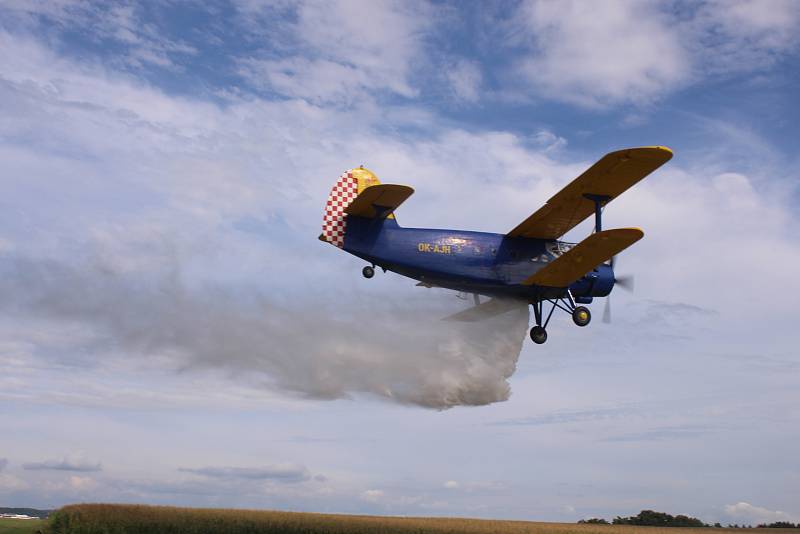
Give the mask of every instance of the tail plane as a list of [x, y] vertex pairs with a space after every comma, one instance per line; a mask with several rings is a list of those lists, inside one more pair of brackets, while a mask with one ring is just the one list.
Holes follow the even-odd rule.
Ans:
[[359, 167], [347, 171], [341, 175], [332, 188], [326, 203], [320, 240], [328, 242], [340, 248], [344, 247], [344, 238], [346, 233], [347, 217], [345, 210], [356, 198], [363, 191], [368, 187], [381, 184], [376, 175], [367, 169]]
[[348, 216], [360, 217], [370, 219], [394, 219], [393, 211], [415, 192], [412, 188], [404, 185], [388, 184], [381, 184], [377, 177], [370, 170], [360, 167], [343, 173], [332, 189], [327, 201], [320, 240], [328, 242], [340, 248], [344, 247], [344, 241], [347, 230], [347, 220]]

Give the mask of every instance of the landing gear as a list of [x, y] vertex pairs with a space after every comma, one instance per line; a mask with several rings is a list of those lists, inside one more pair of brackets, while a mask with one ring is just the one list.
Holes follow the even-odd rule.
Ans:
[[[591, 314], [588, 308], [581, 306], [577, 306], [572, 296], [571, 292], [567, 290], [566, 295], [555, 298], [539, 298], [530, 303], [533, 308], [535, 321], [536, 325], [530, 331], [530, 336], [533, 342], [537, 344], [542, 344], [546, 342], [547, 338], [546, 328], [556, 308], [557, 308], [571, 315], [574, 323], [578, 326], [583, 327], [588, 325], [591, 321]], [[545, 301], [553, 305], [546, 317], [543, 310]]]
[[375, 272], [373, 267], [371, 266], [365, 266], [362, 270], [362, 274], [365, 278], [370, 279], [374, 276]]
[[573, 321], [577, 326], [582, 327], [587, 326], [591, 321], [591, 314], [588, 308], [580, 306], [575, 308], [572, 312], [572, 317]]
[[532, 327], [530, 331], [530, 336], [533, 342], [537, 344], [542, 344], [546, 342], [547, 338], [547, 331], [541, 326], [537, 325]]
[[[532, 303], [536, 325], [530, 329], [530, 336], [533, 342], [537, 344], [542, 344], [546, 342], [547, 338], [547, 333], [544, 326], [542, 326], [542, 322], [543, 314], [542, 315], [543, 302], [540, 300]], [[552, 309], [544, 324], [546, 326], [552, 314]]]

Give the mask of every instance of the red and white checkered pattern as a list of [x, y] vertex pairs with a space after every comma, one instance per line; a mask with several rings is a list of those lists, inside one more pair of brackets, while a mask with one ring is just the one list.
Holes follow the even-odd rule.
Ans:
[[325, 240], [340, 248], [344, 247], [343, 246], [346, 227], [346, 219], [347, 215], [344, 212], [345, 208], [355, 199], [358, 193], [358, 180], [354, 177], [351, 170], [342, 174], [332, 189], [327, 201], [323, 222], [322, 233]]

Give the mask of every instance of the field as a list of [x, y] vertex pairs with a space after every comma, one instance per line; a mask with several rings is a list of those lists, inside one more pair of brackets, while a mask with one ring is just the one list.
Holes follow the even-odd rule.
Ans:
[[30, 520], [10, 519], [0, 518], [0, 534], [33, 534], [38, 530], [43, 528], [46, 523], [44, 520]]
[[[66, 506], [52, 514], [46, 532], [50, 534], [98, 534], [113, 533], [136, 534], [199, 534], [203, 533], [248, 534], [262, 533], [285, 534], [485, 534], [633, 534], [643, 532], [650, 534], [682, 534], [726, 532], [734, 529], [688, 528], [666, 528], [486, 520], [454, 518], [414, 518], [342, 515], [220, 509], [198, 509], [148, 506], [87, 504]], [[779, 533], [783, 534], [798, 533], [797, 529], [758, 529], [758, 534]]]

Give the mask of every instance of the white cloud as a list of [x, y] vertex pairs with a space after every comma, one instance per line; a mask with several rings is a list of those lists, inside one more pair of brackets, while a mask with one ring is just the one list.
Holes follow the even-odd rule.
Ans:
[[310, 59], [303, 57], [292, 57], [278, 60], [247, 59], [240, 61], [239, 73], [257, 86], [269, 89], [281, 94], [318, 103], [332, 102], [345, 105], [352, 105], [364, 97], [367, 90], [379, 89], [379, 85], [371, 76], [369, 72], [352, 65], [326, 59]]
[[553, 2], [530, 0], [522, 5], [516, 23], [532, 45], [519, 66], [539, 95], [588, 107], [602, 107], [623, 104], [646, 105], [670, 93], [714, 75], [764, 70], [785, 54], [797, 48], [800, 38], [795, 30], [800, 19], [800, 5], [790, 0], [766, 2], [739, 0], [733, 2], [712, 0], [698, 4], [641, 2], [626, 0], [604, 2], [601, 9], [588, 0]]
[[444, 68], [445, 75], [457, 100], [468, 102], [475, 102], [480, 98], [481, 94], [482, 75], [480, 65], [476, 62], [463, 59], [459, 59], [448, 66]]
[[10, 474], [0, 473], [0, 494], [11, 494], [28, 489], [30, 486], [26, 481]]
[[364, 500], [370, 502], [376, 502], [381, 500], [385, 495], [384, 490], [374, 489], [370, 489], [362, 492], [361, 497]]
[[84, 476], [73, 476], [75, 475], [69, 477], [68, 482], [69, 486], [73, 489], [79, 491], [87, 491], [95, 488], [97, 484], [93, 478]]
[[689, 74], [688, 61], [677, 34], [671, 29], [669, 19], [661, 14], [654, 3], [620, 0], [604, 2], [601, 8], [592, 2], [581, 0], [560, 2], [528, 2], [521, 8], [521, 21], [534, 43], [532, 55], [520, 65], [528, 79], [544, 96], [588, 106], [608, 105], [623, 102], [646, 103], [684, 82]]
[[545, 153], [556, 152], [566, 147], [568, 143], [566, 139], [551, 132], [546, 130], [540, 130], [532, 136], [532, 140], [537, 147], [541, 147]]
[[704, 71], [696, 74], [756, 71], [762, 71], [770, 67], [786, 53], [797, 49], [800, 39], [796, 29], [800, 21], [800, 4], [791, 0], [710, 0], [700, 5], [688, 23], [680, 28], [684, 41], [694, 57], [695, 69]]
[[[413, 97], [419, 94], [411, 79], [415, 65], [422, 57], [422, 38], [431, 25], [432, 7], [423, 2], [367, 2], [340, 0], [329, 2], [310, 0], [298, 4], [292, 16], [297, 21], [281, 23], [280, 34], [296, 45], [295, 50], [298, 54], [290, 54], [280, 59], [254, 57], [240, 61], [240, 73], [252, 83], [287, 96], [307, 99], [316, 102], [348, 104], [365, 97], [369, 92], [386, 91], [405, 97]], [[264, 7], [246, 3], [239, 6], [250, 17], [257, 17], [267, 9], [267, 16], [272, 13], [274, 6]]]
[[735, 504], [725, 506], [725, 513], [733, 520], [740, 521], [744, 521], [750, 524], [770, 523], [780, 521], [785, 521], [792, 522], [795, 520], [793, 516], [781, 511], [774, 511], [745, 502], [739, 502]]
[[42, 19], [66, 31], [79, 32], [86, 38], [101, 46], [112, 46], [121, 47], [121, 51], [109, 60], [120, 67], [131, 67], [154, 66], [172, 69], [178, 68], [183, 56], [196, 54], [197, 50], [186, 43], [169, 39], [154, 23], [143, 19], [140, 7], [135, 3], [120, 5], [102, 5], [93, 3], [67, 0], [55, 2], [9, 2], [0, 7], [0, 12], [10, 21], [17, 22], [8, 26], [17, 29], [20, 25], [35, 28], [40, 26]]

